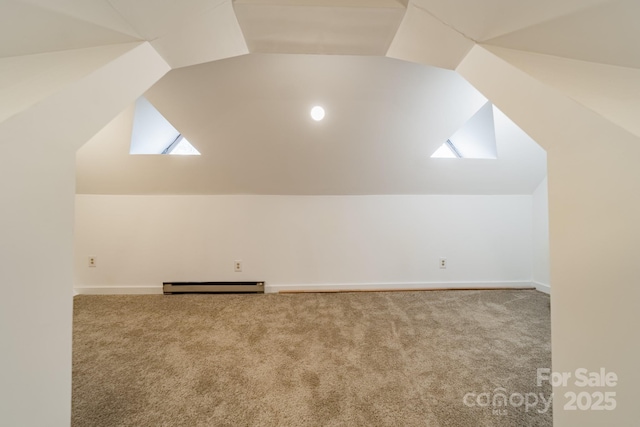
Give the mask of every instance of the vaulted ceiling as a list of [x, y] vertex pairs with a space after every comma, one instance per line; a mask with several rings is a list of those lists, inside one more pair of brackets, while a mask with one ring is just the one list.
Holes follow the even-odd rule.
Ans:
[[[133, 109], [127, 109], [79, 152], [79, 190], [89, 192], [180, 193], [341, 194], [446, 193], [481, 194], [530, 192], [544, 174], [544, 152], [496, 109], [498, 160], [489, 166], [487, 162], [439, 163], [427, 156], [482, 106], [485, 98], [454, 72], [472, 48], [478, 44], [636, 135], [640, 135], [637, 119], [640, 73], [639, 24], [640, 2], [633, 0], [253, 0], [0, 0], [0, 71], [11, 77], [0, 83], [0, 93], [7, 101], [0, 110], [0, 121], [36, 103], [43, 95], [29, 92], [34, 86], [54, 93], [56, 85], [43, 89], [34, 63], [56, 63], [52, 78], [59, 85], [101, 62], [102, 52], [125, 51], [137, 43], [148, 41], [173, 70], [146, 93], [149, 99], [203, 154], [202, 158], [175, 161], [126, 158]], [[318, 126], [304, 117], [310, 102], [326, 103], [329, 119]]]
[[[153, 155], [128, 155], [134, 112], [133, 105], [78, 151], [78, 191], [83, 193], [134, 194], [437, 194], [530, 194], [545, 175], [545, 151], [498, 111], [494, 113], [498, 158], [493, 160], [467, 159], [432, 159], [431, 154], [469, 120], [487, 101], [479, 92], [453, 71], [381, 57], [317, 55], [254, 54], [173, 70], [146, 93], [146, 97], [203, 154], [197, 158]], [[314, 123], [309, 113], [314, 104], [322, 104], [327, 112], [323, 121]]]
[[249, 53], [291, 53], [384, 55], [454, 69], [457, 59], [461, 59], [475, 42], [619, 66], [640, 67], [640, 50], [634, 42], [640, 39], [640, 27], [637, 23], [640, 4], [635, 0], [455, 0], [140, 0], [1, 0], [0, 39], [12, 42], [0, 44], [0, 57], [15, 56], [145, 40], [150, 41], [173, 68]]

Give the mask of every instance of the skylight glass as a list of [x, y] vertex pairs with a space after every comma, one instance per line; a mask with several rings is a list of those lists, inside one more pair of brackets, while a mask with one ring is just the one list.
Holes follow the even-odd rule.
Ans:
[[133, 126], [130, 150], [130, 154], [170, 154], [193, 155], [201, 155], [196, 148], [185, 139], [177, 129], [144, 97], [140, 97], [136, 102], [134, 116]]
[[497, 159], [497, 149], [495, 133], [495, 126], [493, 114], [493, 105], [488, 101], [484, 106], [479, 109], [464, 125], [433, 153], [432, 158], [454, 158], [477, 159]]
[[162, 154], [179, 155], [200, 155], [200, 152], [191, 145], [188, 140], [181, 135], [180, 135], [176, 142], [174, 142], [171, 146], [167, 148], [166, 153]]
[[444, 143], [432, 154], [431, 158], [459, 158], [459, 157], [452, 148], [450, 144], [448, 142], [450, 141], [448, 141]]

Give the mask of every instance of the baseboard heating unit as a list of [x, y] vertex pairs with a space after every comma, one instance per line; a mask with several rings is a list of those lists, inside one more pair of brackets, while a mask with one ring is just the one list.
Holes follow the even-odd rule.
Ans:
[[264, 282], [163, 282], [163, 293], [166, 295], [188, 293], [264, 293]]

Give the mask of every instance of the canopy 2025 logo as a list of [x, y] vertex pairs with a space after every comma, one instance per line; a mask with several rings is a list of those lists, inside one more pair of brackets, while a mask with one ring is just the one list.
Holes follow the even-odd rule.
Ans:
[[618, 380], [617, 374], [613, 372], [607, 372], [605, 368], [602, 368], [598, 371], [590, 371], [584, 368], [579, 368], [572, 372], [553, 372], [548, 368], [538, 368], [537, 373], [537, 385], [541, 387], [544, 382], [548, 382], [554, 387], [566, 387], [570, 385], [581, 388], [598, 388], [597, 392], [592, 390], [579, 392], [569, 391], [563, 394], [567, 400], [564, 406], [564, 410], [579, 410], [584, 411], [588, 410], [601, 411], [606, 410], [610, 411], [615, 409], [617, 405], [616, 396], [616, 392], [606, 389], [616, 387]]

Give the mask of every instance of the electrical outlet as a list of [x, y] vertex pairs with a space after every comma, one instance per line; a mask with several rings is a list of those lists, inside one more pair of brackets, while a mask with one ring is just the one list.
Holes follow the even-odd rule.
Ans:
[[89, 256], [88, 259], [88, 266], [91, 267], [96, 267], [97, 265], [97, 257], [95, 256]]
[[440, 258], [439, 265], [440, 269], [446, 269], [447, 267], [447, 259], [445, 258]]
[[235, 261], [234, 262], [234, 271], [237, 272], [242, 272], [242, 262], [241, 260], [237, 260]]

